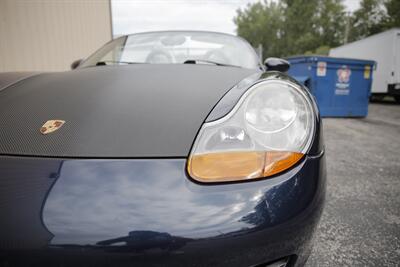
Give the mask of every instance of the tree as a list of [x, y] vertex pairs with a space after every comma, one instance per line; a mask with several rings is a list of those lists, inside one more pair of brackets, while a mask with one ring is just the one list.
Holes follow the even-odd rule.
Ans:
[[248, 6], [243, 10], [237, 10], [237, 15], [234, 19], [234, 22], [237, 26], [237, 34], [247, 40], [255, 47], [261, 44], [264, 50], [264, 55], [275, 55], [280, 56], [283, 52], [281, 43], [282, 17], [283, 19], [282, 6], [278, 3], [273, 2], [269, 3], [266, 1], [264, 2], [259, 2]]
[[317, 12], [317, 6], [318, 0], [283, 0], [284, 10], [284, 15], [283, 44], [285, 48], [285, 55], [294, 55], [303, 53], [308, 50], [312, 50], [319, 44], [316, 44], [317, 39], [317, 35], [315, 27], [315, 15]]
[[237, 26], [237, 33], [246, 39], [254, 46], [261, 44], [264, 46], [265, 56], [287, 56], [306, 53], [304, 52], [314, 53], [319, 47], [323, 47], [322, 51], [326, 51], [330, 47], [338, 45], [342, 42], [345, 22], [344, 16], [345, 16], [342, 0], [283, 0], [278, 2], [266, 1], [248, 5], [244, 10], [238, 10], [234, 21]]
[[400, 1], [398, 0], [389, 0], [384, 3], [384, 5], [386, 9], [387, 15], [385, 19], [384, 20], [383, 27], [387, 29], [389, 29], [395, 27], [400, 27]]
[[400, 0], [361, 0], [360, 8], [353, 13], [346, 15], [342, 0], [291, 0], [265, 1], [248, 5], [244, 10], [238, 10], [234, 21], [237, 26], [237, 33], [246, 39], [254, 46], [262, 45], [266, 56], [289, 56], [299, 54], [327, 54], [330, 48], [338, 46], [348, 41], [355, 41], [394, 27], [400, 27]]
[[351, 27], [350, 32], [349, 41], [355, 41], [380, 32], [385, 29], [384, 25], [382, 23], [385, 18], [385, 11], [383, 8], [383, 4], [382, 0], [362, 0], [360, 4], [360, 9], [356, 10], [351, 18], [350, 23]]
[[[346, 19], [345, 8], [343, 5], [341, 0], [325, 0], [320, 2], [317, 15], [316, 24], [319, 42], [320, 42], [320, 46], [325, 48], [328, 47], [333, 47], [341, 45], [344, 39], [344, 36], [346, 24]], [[324, 49], [320, 50], [324, 52]]]

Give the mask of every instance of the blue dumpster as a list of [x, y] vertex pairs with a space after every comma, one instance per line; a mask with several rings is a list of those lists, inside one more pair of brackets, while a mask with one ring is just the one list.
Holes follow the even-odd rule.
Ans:
[[375, 62], [373, 61], [342, 58], [337, 58], [322, 56], [301, 56], [288, 58], [288, 60], [291, 64], [289, 74], [294, 77], [307, 86], [315, 97], [320, 110], [321, 116], [326, 117], [365, 117], [368, 113], [368, 106], [372, 80], [372, 72]]

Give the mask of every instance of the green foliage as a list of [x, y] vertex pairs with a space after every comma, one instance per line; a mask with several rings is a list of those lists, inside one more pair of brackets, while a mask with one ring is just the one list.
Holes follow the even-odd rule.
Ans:
[[356, 11], [354, 13], [351, 18], [351, 24], [352, 26], [350, 32], [349, 41], [355, 41], [380, 32], [396, 27], [400, 27], [400, 0], [362, 0], [360, 4], [360, 8]]
[[285, 49], [282, 55], [294, 55], [303, 53], [304, 51], [311, 50], [317, 46], [316, 41], [318, 40], [317, 33], [315, 26], [318, 0], [283, 0], [283, 11], [284, 17], [282, 33], [282, 45]]
[[382, 25], [379, 23], [385, 18], [385, 13], [383, 9], [383, 2], [380, 0], [362, 0], [360, 4], [360, 8], [356, 11], [354, 13], [350, 20], [352, 26], [350, 30], [349, 41], [353, 41], [358, 40], [379, 32], [382, 31]]
[[325, 45], [323, 46], [321, 46], [316, 49], [314, 54], [319, 55], [328, 55], [329, 53], [330, 47]]
[[[321, 47], [325, 47], [329, 46], [333, 47], [338, 46], [343, 42], [344, 37], [346, 22], [344, 7], [341, 1], [333, 0], [324, 0], [319, 3], [319, 10], [316, 22], [319, 40]], [[323, 54], [328, 54], [329, 50], [328, 52]]]
[[259, 2], [252, 5], [248, 5], [246, 9], [237, 11], [237, 15], [234, 19], [235, 24], [238, 25], [237, 31], [238, 35], [243, 37], [251, 43], [255, 47], [261, 44], [264, 49], [264, 55], [281, 55], [284, 49], [280, 46], [281, 42], [281, 35], [280, 33], [282, 25], [283, 12], [282, 6], [273, 2], [269, 3], [265, 2], [263, 3]]
[[282, 57], [301, 54], [313, 54], [328, 55], [330, 47], [336, 47], [347, 41], [357, 40], [393, 27], [400, 27], [400, 0], [361, 0], [360, 8], [352, 14], [346, 14], [342, 0], [283, 0], [277, 1], [265, 0], [253, 4], [249, 4], [246, 8], [237, 10], [237, 15], [234, 19], [238, 35], [244, 37], [254, 46], [262, 45], [264, 49], [263, 57], [278, 56]]
[[383, 23], [383, 27], [385, 27], [387, 29], [395, 27], [400, 27], [400, 0], [390, 0], [385, 2], [385, 6], [387, 11], [387, 15]]

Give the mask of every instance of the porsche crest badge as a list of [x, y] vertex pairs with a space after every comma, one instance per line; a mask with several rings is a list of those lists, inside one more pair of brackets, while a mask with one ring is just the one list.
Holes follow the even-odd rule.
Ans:
[[40, 129], [40, 132], [45, 135], [53, 132], [61, 128], [65, 122], [64, 120], [47, 120]]

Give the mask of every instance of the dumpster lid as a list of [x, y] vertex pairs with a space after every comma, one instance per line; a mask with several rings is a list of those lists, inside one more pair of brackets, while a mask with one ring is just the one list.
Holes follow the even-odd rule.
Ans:
[[313, 62], [324, 61], [330, 63], [342, 64], [349, 65], [375, 65], [376, 63], [375, 61], [371, 60], [356, 59], [350, 58], [346, 58], [332, 57], [326, 56], [313, 55], [309, 56], [296, 56], [285, 58], [292, 64], [308, 62]]

